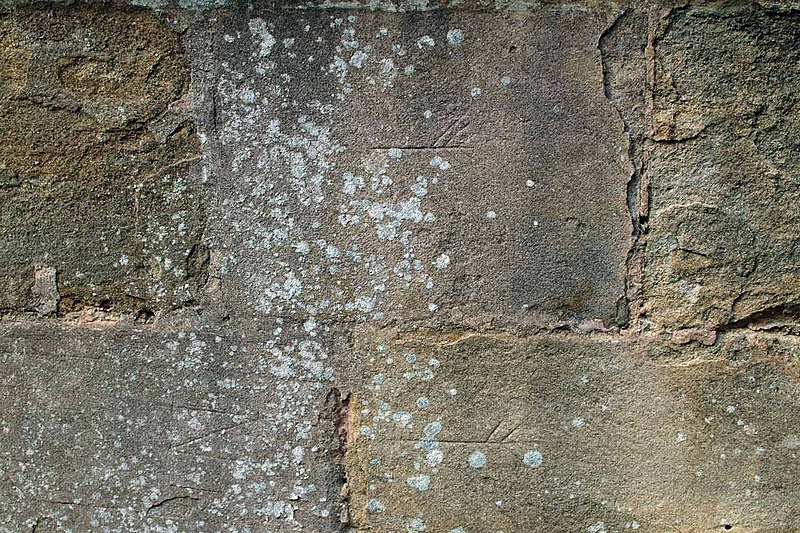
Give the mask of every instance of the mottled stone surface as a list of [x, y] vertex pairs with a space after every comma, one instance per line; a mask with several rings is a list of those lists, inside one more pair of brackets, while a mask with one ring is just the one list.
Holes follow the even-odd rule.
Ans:
[[522, 338], [501, 334], [428, 335], [366, 330], [357, 335], [358, 352], [364, 366], [364, 388], [355, 390], [349, 404], [353, 430], [348, 455], [352, 512], [358, 529], [384, 531], [547, 531], [619, 531], [712, 530], [734, 525], [739, 531], [790, 529], [797, 526], [797, 508], [786, 504], [800, 499], [797, 456], [797, 371], [790, 362], [800, 355], [798, 342], [736, 335], [715, 347], [663, 353], [661, 348], [615, 339], [586, 339], [568, 335]]
[[233, 330], [172, 324], [155, 331], [137, 329], [125, 324], [74, 327], [28, 324], [2, 327], [0, 338], [2, 413], [0, 417], [0, 521], [5, 531], [91, 531], [273, 531], [288, 530], [333, 531], [339, 523], [341, 473], [335, 458], [340, 445], [334, 429], [335, 398], [331, 393], [330, 354], [343, 352], [347, 337], [338, 327], [320, 326], [311, 338], [301, 326], [278, 319], [255, 331], [245, 326]]
[[256, 17], [232, 14], [230, 23], [219, 23], [218, 125], [220, 129], [218, 191], [221, 212], [211, 232], [219, 232], [223, 281], [232, 285], [228, 296], [262, 314], [289, 313], [361, 318], [418, 319], [458, 323], [464, 318], [541, 323], [594, 318], [611, 325], [623, 316], [624, 270], [631, 226], [625, 204], [625, 188], [629, 175], [623, 126], [612, 105], [605, 99], [597, 39], [607, 23], [605, 14], [547, 10], [509, 19], [504, 14], [454, 14], [445, 18], [420, 12], [401, 18], [392, 15], [315, 10]]
[[691, 327], [714, 328], [767, 313], [781, 313], [800, 304], [800, 272], [798, 268], [800, 227], [797, 208], [800, 204], [798, 144], [800, 137], [798, 85], [800, 81], [800, 50], [797, 45], [800, 34], [796, 13], [783, 14], [766, 11], [749, 4], [714, 9], [698, 8], [675, 10], [663, 23], [664, 27], [654, 44], [655, 72], [653, 123], [654, 142], [650, 164], [650, 183], [652, 190], [651, 234], [648, 245], [646, 275], [648, 310], [653, 319], [672, 328]]
[[97, 307], [119, 310], [159, 309], [182, 305], [196, 298], [203, 254], [201, 239], [205, 217], [190, 176], [191, 163], [199, 158], [199, 144], [192, 121], [172, 125], [162, 117], [170, 104], [182, 96], [191, 74], [179, 35], [148, 10], [126, 8], [54, 6], [44, 4], [0, 14], [4, 58], [0, 80], [0, 203], [0, 311], [43, 311], [30, 294], [38, 268], [56, 268], [61, 312]]
[[775, 0], [720, 2], [553, 0], [310, 0], [135, 0], [124, 2], [2, 0], [0, 4], [0, 462], [0, 533], [49, 531], [518, 533], [564, 531], [796, 531], [800, 528], [798, 284], [798, 3]]

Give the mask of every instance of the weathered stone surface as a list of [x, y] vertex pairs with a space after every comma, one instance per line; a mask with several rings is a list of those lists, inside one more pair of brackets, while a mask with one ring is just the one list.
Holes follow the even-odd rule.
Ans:
[[341, 476], [335, 458], [339, 445], [333, 425], [335, 402], [328, 359], [330, 353], [343, 353], [341, 329], [321, 325], [312, 331], [280, 320], [262, 324], [263, 332], [184, 327], [180, 322], [162, 330], [136, 329], [121, 324], [97, 328], [31, 324], [2, 326], [0, 337], [0, 531], [89, 531], [268, 531], [291, 530], [334, 531], [340, 522], [339, 480]]
[[0, 83], [0, 201], [5, 206], [0, 215], [0, 311], [42, 311], [31, 292], [37, 268], [56, 268], [61, 312], [93, 307], [124, 310], [170, 308], [193, 300], [203, 277], [202, 256], [207, 254], [200, 241], [205, 217], [188, 175], [193, 161], [199, 158], [199, 145], [191, 121], [163, 130], [153, 124], [184, 92], [190, 74], [179, 35], [148, 10], [124, 8], [38, 5], [0, 14], [4, 58]]
[[543, 531], [800, 531], [798, 360], [798, 41], [798, 3], [775, 0], [716, 2], [657, 0], [344, 0], [133, 0], [120, 2], [0, 0], [0, 481], [0, 532], [43, 531], [525, 533]]
[[716, 348], [683, 350], [680, 355], [626, 341], [565, 336], [518, 338], [507, 335], [433, 335], [363, 330], [357, 336], [358, 353], [365, 366], [364, 385], [351, 395], [348, 476], [351, 511], [357, 530], [396, 531], [640, 531], [737, 529], [742, 530], [793, 530], [800, 526], [797, 451], [797, 372], [792, 363], [799, 355], [797, 341], [763, 340], [735, 335]]
[[664, 27], [654, 44], [655, 72], [653, 123], [654, 142], [649, 167], [652, 202], [645, 282], [649, 318], [670, 328], [697, 327], [715, 328], [768, 313], [790, 312], [800, 301], [800, 280], [798, 266], [800, 188], [798, 184], [798, 140], [800, 136], [797, 87], [800, 81], [797, 13], [779, 14], [744, 3], [723, 7], [688, 7], [673, 11], [663, 23]]
[[229, 283], [228, 297], [263, 314], [296, 313], [339, 317], [426, 319], [459, 323], [463, 318], [541, 324], [594, 319], [613, 325], [624, 313], [624, 271], [631, 230], [624, 195], [629, 173], [622, 121], [604, 96], [598, 39], [609, 20], [600, 12], [541, 11], [510, 19], [500, 15], [455, 14], [445, 17], [419, 13], [400, 19], [390, 15], [316, 10], [234, 18], [219, 28], [218, 118], [220, 127], [218, 192], [221, 211], [210, 230], [219, 236], [224, 283]]

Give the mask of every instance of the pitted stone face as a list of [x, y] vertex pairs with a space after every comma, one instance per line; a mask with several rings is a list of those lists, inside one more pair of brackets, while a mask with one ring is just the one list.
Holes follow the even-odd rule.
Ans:
[[[344, 352], [342, 329], [320, 325], [313, 339], [305, 338], [301, 325], [277, 320], [262, 324], [257, 332], [245, 326], [229, 332], [191, 328], [168, 331], [17, 326], [3, 331], [0, 341], [3, 387], [0, 392], [4, 407], [0, 414], [0, 465], [5, 475], [0, 487], [0, 523], [14, 531], [23, 531], [35, 524], [59, 531], [177, 529], [181, 531], [301, 530], [331, 531], [339, 521], [340, 472], [332, 458], [339, 446], [335, 435], [330, 390], [332, 379], [329, 355]], [[29, 390], [25, 398], [7, 391]]]
[[[655, 49], [657, 62], [653, 125], [657, 142], [651, 159], [652, 215], [647, 257], [646, 288], [649, 295], [648, 311], [655, 320], [672, 328], [712, 328], [788, 312], [800, 305], [798, 257], [800, 233], [798, 174], [800, 170], [800, 122], [797, 114], [800, 52], [794, 44], [798, 39], [796, 15], [761, 9], [756, 4], [717, 10], [701, 8], [675, 10]], [[701, 34], [705, 46], [691, 47]], [[747, 75], [738, 72], [746, 65]]]
[[181, 306], [198, 296], [204, 252], [199, 241], [205, 216], [193, 189], [192, 162], [199, 158], [199, 145], [192, 122], [156, 124], [170, 105], [182, 96], [189, 81], [189, 68], [179, 36], [152, 12], [141, 9], [38, 5], [18, 9], [0, 17], [6, 60], [0, 82], [0, 191], [2, 235], [0, 249], [0, 308], [15, 311], [44, 311], [30, 294], [36, 268], [54, 268], [57, 272], [60, 313], [94, 306], [119, 311], [144, 308], [152, 310]]
[[[360, 328], [355, 342], [366, 376], [382, 375], [379, 383], [365, 379], [350, 401], [353, 424], [365, 430], [352, 434], [348, 457], [351, 513], [357, 530], [406, 531], [414, 524], [421, 531], [609, 531], [678, 529], [712, 529], [735, 523], [743, 527], [778, 527], [793, 520], [779, 502], [798, 498], [796, 484], [783, 485], [783, 479], [797, 474], [795, 432], [797, 399], [792, 392], [796, 373], [782, 366], [783, 357], [797, 357], [799, 347], [795, 339], [761, 345], [740, 335], [718, 347], [683, 350], [683, 360], [668, 360], [661, 348], [616, 340], [545, 336], [522, 338], [506, 335], [429, 335]], [[743, 357], [749, 362], [732, 365], [727, 359]], [[401, 424], [396, 415], [402, 411], [411, 422]], [[423, 408], [413, 401], [424, 394], [427, 400]]]

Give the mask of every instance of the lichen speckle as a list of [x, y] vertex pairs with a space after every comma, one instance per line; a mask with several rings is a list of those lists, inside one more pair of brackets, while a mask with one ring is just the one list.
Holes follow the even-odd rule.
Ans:
[[381, 513], [386, 511], [386, 507], [380, 500], [373, 498], [368, 501], [367, 508], [369, 513]]
[[422, 49], [425, 46], [431, 47], [435, 46], [435, 41], [432, 37], [428, 35], [424, 35], [418, 39], [416, 43], [418, 48]]
[[448, 44], [454, 46], [458, 46], [462, 44], [465, 40], [465, 36], [463, 30], [456, 28], [454, 28], [449, 30], [447, 34], [447, 38]]
[[800, 488], [793, 481], [800, 441], [798, 286], [797, 90], [800, 83], [796, 9], [779, 0], [740, 2], [615, 2], [547, 0], [299, 0], [236, 3], [224, 0], [4, 1], [0, 14], [0, 393], [0, 523], [3, 531], [386, 531], [412, 533], [546, 531], [793, 530], [800, 526]]
[[259, 56], [266, 57], [270, 55], [273, 47], [277, 42], [273, 35], [269, 31], [266, 22], [260, 18], [255, 18], [250, 21], [249, 26], [251, 32], [260, 38]]
[[537, 468], [542, 465], [543, 459], [542, 454], [537, 450], [529, 450], [524, 454], [523, 459], [524, 464], [532, 468]]
[[434, 266], [438, 269], [443, 269], [449, 266], [451, 261], [449, 255], [443, 253], [436, 258], [434, 262]]
[[436, 155], [431, 159], [430, 164], [431, 166], [439, 169], [445, 171], [450, 169], [451, 167], [450, 163], [445, 160], [440, 156]]
[[606, 531], [605, 524], [602, 522], [598, 522], [596, 523], [591, 525], [587, 527], [587, 532], [590, 533], [605, 533]]
[[469, 466], [476, 469], [480, 469], [485, 467], [487, 462], [486, 456], [483, 452], [475, 451], [470, 454], [468, 458], [468, 462]]
[[421, 475], [414, 476], [407, 478], [406, 483], [413, 488], [420, 492], [428, 490], [430, 486], [431, 479], [429, 475], [419, 474]]

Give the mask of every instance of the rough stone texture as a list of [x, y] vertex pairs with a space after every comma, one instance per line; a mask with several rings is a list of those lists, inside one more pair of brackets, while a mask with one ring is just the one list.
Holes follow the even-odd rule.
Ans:
[[800, 527], [798, 376], [798, 113], [800, 5], [784, 1], [677, 2], [476, 0], [285, 1], [159, 0], [87, 2], [4, 0], [0, 5], [0, 390], [0, 531], [137, 531], [494, 533], [568, 531], [797, 531]]
[[166, 129], [155, 125], [170, 104], [182, 96], [189, 77], [189, 68], [179, 36], [149, 11], [119, 8], [64, 6], [40, 6], [18, 9], [0, 17], [4, 54], [0, 84], [0, 193], [4, 207], [0, 216], [2, 228], [0, 310], [48, 312], [30, 298], [35, 269], [57, 269], [61, 312], [97, 307], [120, 310], [161, 309], [184, 304], [194, 299], [199, 275], [194, 258], [204, 254], [199, 241], [205, 218], [187, 173], [193, 161], [199, 159], [199, 144], [191, 121]]
[[800, 124], [798, 117], [800, 99], [795, 89], [800, 81], [800, 31], [796, 13], [773, 13], [752, 5], [742, 4], [724, 8], [677, 9], [666, 18], [654, 44], [655, 62], [653, 125], [654, 143], [650, 163], [650, 182], [652, 190], [651, 232], [647, 254], [646, 283], [650, 297], [646, 306], [653, 319], [672, 328], [701, 327], [712, 329], [768, 313], [790, 312], [800, 303], [798, 255], [800, 189], [798, 185]]
[[452, 531], [586, 531], [603, 527], [608, 531], [712, 530], [733, 524], [740, 530], [783, 530], [797, 525], [797, 509], [785, 505], [800, 498], [797, 457], [797, 369], [785, 365], [799, 355], [797, 340], [759, 339], [744, 334], [728, 338], [718, 346], [663, 354], [661, 347], [612, 339], [588, 339], [565, 335], [521, 339], [503, 334], [430, 335], [366, 330], [357, 335], [357, 348], [365, 368], [365, 386], [350, 398], [352, 429], [349, 457], [351, 508], [356, 526], [381, 531], [422, 531]]
[[0, 340], [3, 409], [0, 436], [0, 470], [3, 474], [0, 522], [7, 531], [41, 530], [190, 531], [294, 530], [301, 524], [310, 531], [332, 531], [339, 522], [341, 473], [334, 458], [340, 445], [333, 427], [335, 400], [330, 391], [332, 375], [325, 365], [330, 353], [342, 353], [345, 336], [335, 327], [320, 327], [314, 340], [297, 340], [303, 327], [277, 319], [259, 331], [185, 327], [185, 323], [170, 324], [156, 331], [135, 329], [132, 324], [73, 327], [27, 324], [4, 327]]
[[612, 325], [623, 312], [625, 256], [629, 247], [630, 222], [625, 205], [626, 168], [624, 127], [605, 96], [596, 39], [607, 23], [601, 13], [542, 12], [509, 19], [504, 14], [455, 14], [446, 18], [419, 13], [403, 18], [382, 14], [342, 14], [317, 11], [280, 13], [267, 19], [243, 17], [219, 24], [218, 125], [220, 129], [218, 192], [222, 213], [212, 232], [220, 232], [222, 283], [231, 283], [230, 299], [259, 313], [418, 319], [459, 323], [464, 319], [548, 323], [572, 319], [596, 319]]

